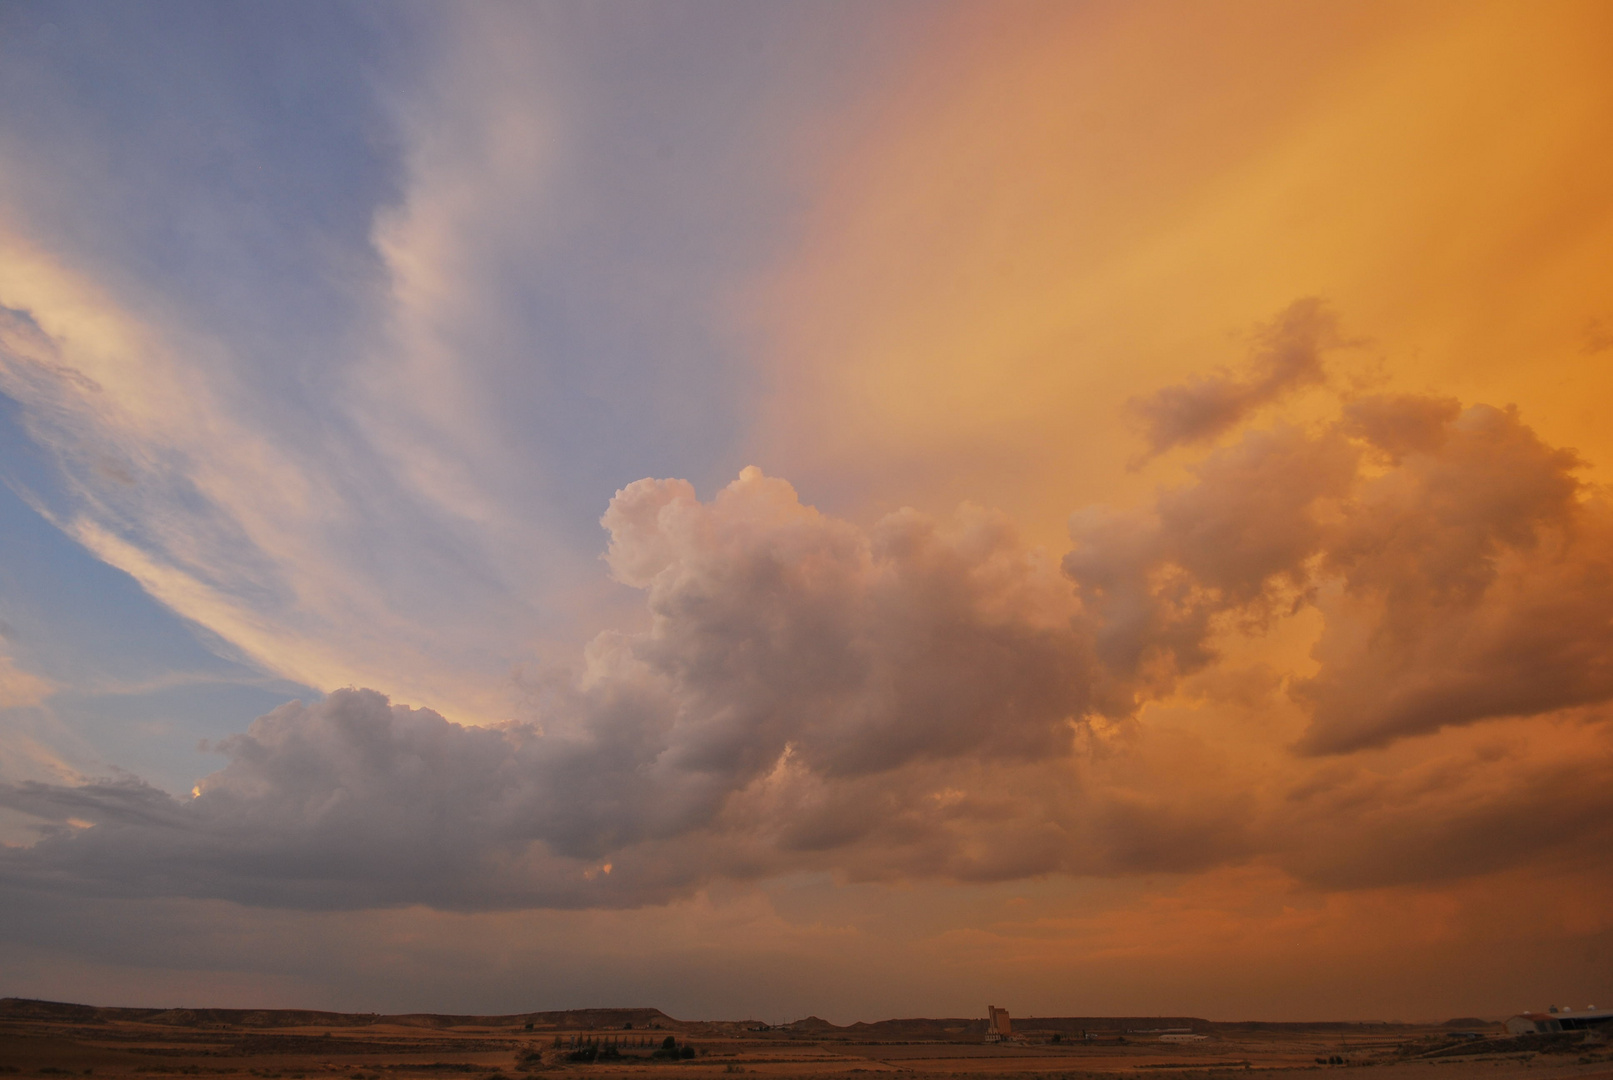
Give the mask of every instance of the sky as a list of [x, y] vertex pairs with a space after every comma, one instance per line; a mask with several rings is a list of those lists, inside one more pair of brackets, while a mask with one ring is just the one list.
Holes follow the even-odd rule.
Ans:
[[1017, 1014], [1442, 1021], [1613, 997], [1613, 426], [1613, 9], [1600, 2], [853, 2], [92, 4], [11, 0], [0, 7], [0, 994], [110, 1004], [472, 1012], [650, 1004], [682, 1018], [980, 1016], [990, 1000]]

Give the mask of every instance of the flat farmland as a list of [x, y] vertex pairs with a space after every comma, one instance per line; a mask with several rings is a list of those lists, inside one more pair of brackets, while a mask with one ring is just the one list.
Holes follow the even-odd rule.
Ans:
[[540, 1077], [596, 1078], [831, 1077], [901, 1074], [922, 1077], [1209, 1077], [1260, 1074], [1278, 1077], [1367, 1068], [1390, 1080], [1603, 1078], [1613, 1080], [1613, 1047], [1596, 1036], [1506, 1038], [1498, 1027], [1461, 1035], [1437, 1026], [1334, 1024], [1224, 1024], [1182, 1017], [1168, 1021], [1173, 1033], [1186, 1028], [1196, 1037], [1183, 1042], [1140, 1019], [1088, 1018], [1028, 1019], [1022, 1039], [985, 1043], [983, 1020], [905, 1020], [837, 1027], [815, 1019], [773, 1029], [751, 1022], [680, 1021], [652, 1009], [598, 1009], [495, 1017], [393, 1016], [264, 1010], [113, 1009], [8, 999], [0, 1003], [0, 1075], [6, 1080], [457, 1080], [536, 1080]]

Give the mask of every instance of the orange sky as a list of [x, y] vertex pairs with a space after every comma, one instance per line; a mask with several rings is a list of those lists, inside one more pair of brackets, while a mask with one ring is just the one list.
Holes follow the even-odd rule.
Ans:
[[798, 249], [736, 303], [776, 373], [776, 391], [754, 437], [758, 461], [810, 490], [835, 492], [867, 512], [910, 500], [937, 510], [966, 497], [1007, 509], [1043, 543], [1061, 546], [1063, 516], [1087, 502], [1131, 499], [1173, 473], [1170, 463], [1132, 474], [1124, 466], [1138, 450], [1122, 406], [1129, 397], [1241, 357], [1240, 335], [1299, 296], [1323, 296], [1362, 345], [1350, 362], [1395, 388], [1519, 406], [1544, 437], [1602, 465], [1613, 453], [1597, 404], [1611, 397], [1613, 150], [1602, 136], [1613, 117], [1606, 4], [1238, 4], [966, 7], [890, 88], [802, 155], [814, 208]]
[[[756, 459], [853, 516], [875, 516], [897, 502], [941, 512], [964, 498], [1006, 510], [1032, 541], [1063, 552], [1066, 516], [1091, 502], [1137, 503], [1200, 454], [1168, 453], [1135, 468], [1142, 446], [1128, 400], [1221, 366], [1240, 365], [1254, 328], [1298, 297], [1323, 297], [1355, 344], [1330, 356], [1341, 387], [1450, 394], [1467, 403], [1515, 404], [1544, 441], [1579, 451], [1587, 481], [1604, 481], [1613, 450], [1613, 199], [1612, 9], [1603, 4], [1326, 4], [1082, 7], [964, 9], [851, 125], [820, 135], [798, 165], [810, 179], [813, 211], [798, 247], [734, 306], [775, 372], [775, 389], [753, 435]], [[1591, 988], [1606, 962], [1606, 943], [1607, 864], [1588, 852], [1569, 868], [1379, 891], [1315, 892], [1252, 869], [1143, 888], [1135, 905], [1081, 915], [1085, 900], [1042, 898], [1027, 920], [947, 935], [945, 943], [1054, 978], [1080, 969], [1106, 986], [1192, 984], [1192, 1008], [1211, 1008], [1210, 984], [1236, 972], [1224, 1000], [1237, 1001], [1248, 972], [1290, 970], [1296, 1013], [1359, 1009], [1365, 983], [1404, 1011], [1439, 978], [1408, 973], [1501, 966], [1523, 983], [1529, 954], [1563, 981]], [[1143, 710], [1145, 742], [1180, 724], [1203, 751], [1139, 766], [1149, 800], [1166, 784], [1209, 811], [1228, 794], [1280, 808], [1311, 775], [1364, 769], [1423, 793], [1421, 809], [1339, 808], [1349, 821], [1299, 844], [1371, 844], [1386, 839], [1349, 838], [1372, 813], [1440, 816], [1480, 805], [1560, 753], [1563, 761], [1605, 756], [1606, 727], [1519, 720], [1419, 740], [1357, 760], [1298, 763], [1282, 749], [1303, 725], [1270, 704], [1242, 709], [1207, 692]], [[1239, 662], [1279, 680], [1310, 674], [1317, 624], [1301, 616], [1264, 638], [1228, 644]], [[1301, 393], [1261, 420], [1323, 418], [1330, 396]], [[1317, 969], [1351, 987], [1330, 998], [1308, 981]], [[1165, 1009], [1139, 989], [1131, 1007]], [[1417, 985], [1399, 998], [1383, 981]], [[1528, 939], [1505, 957], [1497, 941]]]

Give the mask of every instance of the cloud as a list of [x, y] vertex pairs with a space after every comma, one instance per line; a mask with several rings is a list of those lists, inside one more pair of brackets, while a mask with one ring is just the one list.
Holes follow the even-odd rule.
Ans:
[[1438, 443], [1409, 453], [1400, 441], [1377, 444], [1390, 453], [1405, 452], [1400, 464], [1361, 482], [1348, 510], [1333, 528], [1321, 572], [1339, 586], [1321, 600], [1329, 628], [1315, 648], [1322, 670], [1296, 688], [1316, 713], [1304, 747], [1313, 752], [1341, 751], [1490, 717], [1532, 715], [1613, 698], [1613, 509], [1602, 492], [1585, 488], [1575, 477], [1576, 455], [1544, 444], [1513, 412], [1475, 405], [1429, 431]]
[[1314, 603], [1326, 621], [1312, 654], [1320, 669], [1292, 684], [1313, 719], [1299, 746], [1308, 753], [1344, 752], [1492, 717], [1537, 715], [1613, 697], [1613, 511], [1604, 495], [1576, 479], [1577, 456], [1543, 443], [1515, 412], [1478, 404], [1463, 410], [1451, 399], [1402, 395], [1364, 398], [1347, 404], [1341, 417], [1314, 431], [1285, 427], [1249, 432], [1192, 468], [1193, 482], [1161, 493], [1149, 506], [1123, 511], [1087, 511], [1071, 519], [1074, 548], [1063, 564], [1098, 620], [1097, 649], [1109, 673], [1135, 677], [1134, 688], [1157, 694], [1216, 659], [1215, 640], [1233, 623], [1259, 628], [1284, 611]]
[[1208, 376], [1196, 376], [1181, 384], [1169, 386], [1130, 401], [1128, 406], [1142, 422], [1150, 456], [1176, 447], [1209, 441], [1237, 427], [1257, 409], [1277, 401], [1295, 391], [1325, 382], [1322, 353], [1346, 344], [1339, 331], [1337, 319], [1318, 297], [1296, 300], [1256, 333], [1247, 370], [1243, 375], [1224, 370]]
[[[613, 573], [645, 591], [653, 627], [643, 634], [604, 633], [589, 646], [584, 671], [544, 683], [545, 724], [466, 728], [367, 691], [340, 690], [316, 705], [286, 704], [217, 748], [229, 761], [183, 802], [134, 781], [63, 788], [37, 784], [6, 788], [5, 805], [55, 821], [91, 821], [93, 828], [56, 827], [31, 848], [6, 855], [11, 875], [137, 892], [158, 890], [306, 907], [422, 902], [445, 906], [633, 904], [665, 899], [716, 873], [781, 866], [788, 853], [840, 848], [889, 829], [890, 819], [929, 805], [946, 763], [1041, 765], [1073, 754], [1092, 683], [1090, 641], [1054, 563], [1022, 547], [1001, 517], [969, 508], [945, 524], [901, 511], [866, 532], [801, 504], [789, 484], [749, 469], [707, 504], [684, 481], [639, 481], [618, 493], [606, 515]], [[1004, 868], [974, 867], [974, 874], [1022, 873], [1023, 859], [1009, 856]], [[964, 802], [949, 817], [978, 824], [982, 812]], [[847, 821], [845, 808], [873, 804], [882, 814]], [[833, 788], [830, 811], [811, 809], [824, 784]]]
[[[1490, 872], [1571, 849], [1605, 819], [1606, 754], [1574, 752], [1600, 721], [1571, 711], [1613, 699], [1609, 510], [1576, 476], [1577, 457], [1546, 444], [1512, 411], [1404, 396], [1356, 399], [1324, 423], [1246, 431], [1140, 507], [1080, 512], [1062, 563], [1021, 542], [1005, 516], [966, 505], [947, 521], [902, 509], [865, 528], [803, 504], [790, 484], [749, 467], [707, 502], [683, 479], [643, 479], [618, 491], [604, 514], [609, 573], [644, 596], [647, 628], [598, 634], [575, 671], [550, 669], [529, 680], [541, 721], [468, 728], [369, 691], [342, 690], [315, 704], [288, 703], [216, 747], [227, 763], [181, 800], [131, 778], [73, 786], [29, 783], [0, 788], [0, 803], [48, 823], [36, 844], [0, 854], [0, 876], [16, 885], [115, 895], [184, 895], [308, 909], [422, 904], [449, 909], [620, 907], [667, 902], [718, 881], [823, 870], [853, 881], [1186, 873], [1262, 859], [1326, 887], [1362, 887]], [[1409, 736], [1549, 713], [1561, 733], [1547, 746], [1407, 743]], [[1310, 671], [1252, 666], [1230, 654], [1305, 618], [1315, 627]], [[1511, 813], [1551, 824], [1549, 840], [1503, 828]]]
[[1093, 508], [1072, 516], [1070, 528], [1075, 547], [1063, 560], [1064, 570], [1075, 583], [1088, 610], [1096, 616], [1099, 654], [1123, 699], [1109, 705], [1126, 712], [1139, 703], [1138, 694], [1167, 692], [1179, 675], [1200, 669], [1215, 658], [1212, 642], [1218, 617], [1234, 611], [1258, 619], [1273, 613], [1279, 601], [1308, 586], [1307, 562], [1324, 545], [1326, 515], [1350, 489], [1356, 476], [1358, 451], [1337, 434], [1314, 438], [1296, 427], [1248, 433], [1239, 443], [1215, 451], [1192, 470], [1193, 483], [1159, 493], [1152, 505], [1127, 511]]
[[789, 744], [810, 765], [838, 775], [890, 769], [915, 759], [974, 754], [989, 758], [1039, 758], [1067, 747], [1072, 722], [1087, 712], [1092, 663], [1088, 640], [1071, 622], [1076, 610], [1051, 561], [1021, 547], [1005, 518], [969, 507], [945, 525], [908, 510], [889, 515], [867, 533], [801, 505], [791, 486], [751, 467], [706, 506], [684, 482], [639, 481], [620, 492], [603, 520], [614, 536], [607, 558], [619, 579], [645, 589], [656, 629], [627, 651], [659, 679], [676, 678], [681, 695], [676, 740], [692, 767], [769, 768]]
[[1532, 863], [1551, 863], [1560, 871], [1603, 871], [1597, 855], [1613, 838], [1613, 757], [1607, 716], [1567, 714], [1504, 725], [1445, 745], [1395, 768], [1383, 761], [1340, 763], [1320, 769], [1289, 789], [1285, 799], [1286, 823], [1274, 821], [1268, 841], [1294, 875], [1325, 888], [1356, 888], [1449, 881]]

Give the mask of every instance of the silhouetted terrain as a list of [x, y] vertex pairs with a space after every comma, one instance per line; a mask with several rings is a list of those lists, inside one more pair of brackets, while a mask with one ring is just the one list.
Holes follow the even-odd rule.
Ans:
[[433, 1080], [452, 1073], [473, 1080], [504, 1080], [541, 1073], [576, 1073], [615, 1080], [667, 1068], [705, 1078], [717, 1074], [754, 1073], [796, 1080], [873, 1072], [980, 1080], [997, 1075], [1077, 1077], [1136, 1076], [1139, 1070], [1172, 1070], [1171, 1075], [1211, 1075], [1220, 1070], [1260, 1070], [1279, 1077], [1326, 1066], [1367, 1065], [1393, 1068], [1396, 1077], [1448, 1080], [1463, 1066], [1483, 1065], [1490, 1080], [1560, 1077], [1613, 1080], [1613, 1052], [1601, 1031], [1508, 1038], [1496, 1023], [1469, 1017], [1442, 1025], [1244, 1022], [1216, 1022], [1194, 1017], [1015, 1017], [1012, 1040], [988, 1043], [983, 1018], [904, 1018], [836, 1025], [815, 1016], [777, 1027], [754, 1021], [681, 1021], [653, 1008], [602, 1008], [491, 1015], [361, 1014], [308, 1010], [125, 1008], [0, 999], [0, 1072], [21, 1080], [212, 1078], [219, 1080]]

